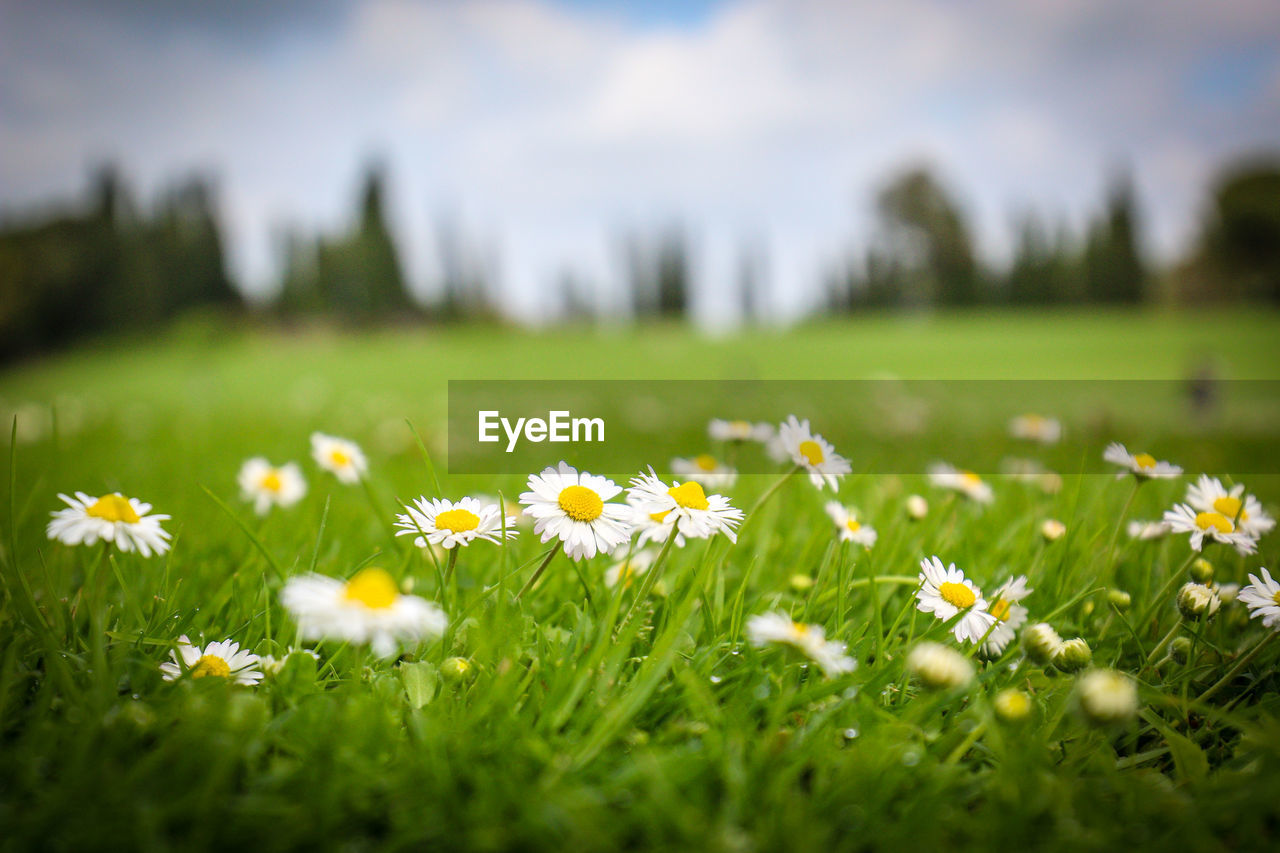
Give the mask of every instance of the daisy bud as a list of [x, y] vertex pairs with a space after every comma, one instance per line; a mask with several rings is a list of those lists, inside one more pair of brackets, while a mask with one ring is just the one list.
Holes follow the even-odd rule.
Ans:
[[1095, 602], [1091, 600], [1086, 600], [1081, 605], [1080, 610], [1083, 617], [1087, 617], [1091, 616], [1095, 609]]
[[973, 679], [975, 671], [971, 661], [951, 648], [932, 642], [922, 642], [913, 649], [907, 659], [907, 668], [928, 688], [938, 690], [957, 688], [968, 685]]
[[1040, 664], [1046, 664], [1053, 660], [1062, 645], [1062, 640], [1056, 631], [1047, 623], [1036, 623], [1026, 628], [1022, 635], [1022, 644], [1024, 652], [1029, 659]]
[[797, 592], [803, 592], [812, 588], [815, 582], [812, 577], [802, 574], [793, 574], [789, 579], [789, 583], [792, 589]]
[[1053, 663], [1057, 668], [1066, 672], [1076, 672], [1088, 666], [1092, 660], [1092, 651], [1088, 644], [1083, 638], [1078, 637], [1063, 641], [1053, 659]]
[[1107, 596], [1108, 602], [1118, 610], [1123, 611], [1128, 609], [1131, 605], [1131, 595], [1126, 591], [1114, 588], [1108, 591]]
[[928, 514], [928, 504], [925, 498], [919, 495], [913, 494], [907, 498], [906, 505], [906, 509], [910, 518], [914, 520], [921, 520]]
[[1080, 676], [1076, 684], [1079, 708], [1089, 723], [1100, 726], [1115, 725], [1128, 721], [1136, 714], [1138, 707], [1138, 697], [1135, 685], [1127, 676], [1113, 670], [1101, 669], [1087, 672]]
[[1214, 569], [1211, 563], [1203, 558], [1197, 558], [1192, 564], [1189, 570], [1189, 573], [1193, 580], [1204, 585], [1214, 577]]
[[1041, 524], [1040, 531], [1046, 542], [1053, 542], [1061, 538], [1066, 533], [1066, 526], [1061, 521], [1054, 519], [1048, 519]]
[[1191, 640], [1186, 637], [1179, 636], [1172, 641], [1169, 652], [1170, 656], [1179, 663], [1185, 664], [1189, 659], [1192, 645]]
[[999, 692], [993, 699], [993, 707], [996, 714], [1001, 720], [1007, 723], [1015, 723], [1023, 721], [1030, 715], [1032, 708], [1030, 697], [1024, 692], [1010, 687]]
[[1207, 586], [1197, 583], [1187, 583], [1182, 587], [1177, 596], [1177, 606], [1184, 619], [1191, 620], [1213, 618], [1220, 606], [1220, 600], [1216, 592]]
[[1239, 584], [1224, 584], [1216, 587], [1215, 589], [1221, 602], [1225, 604], [1234, 602], [1237, 598], [1239, 594], [1240, 588]]
[[445, 659], [440, 666], [440, 673], [447, 680], [457, 682], [467, 680], [474, 675], [475, 669], [474, 665], [467, 659], [455, 656]]

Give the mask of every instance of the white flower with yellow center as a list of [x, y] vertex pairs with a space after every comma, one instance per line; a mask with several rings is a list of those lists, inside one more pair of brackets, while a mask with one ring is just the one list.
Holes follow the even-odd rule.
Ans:
[[1162, 521], [1134, 520], [1127, 523], [1126, 531], [1129, 538], [1147, 541], [1161, 538], [1169, 533], [1171, 529], [1168, 523]]
[[1280, 584], [1270, 574], [1266, 568], [1260, 568], [1261, 576], [1249, 574], [1250, 584], [1239, 590], [1237, 600], [1245, 604], [1250, 609], [1250, 618], [1261, 618], [1264, 627], [1280, 631]]
[[950, 620], [958, 614], [963, 614], [951, 630], [958, 641], [978, 643], [999, 620], [986, 610], [988, 605], [981, 592], [954, 564], [944, 567], [939, 558], [935, 556], [921, 562], [920, 587], [916, 592], [918, 610], [933, 614], [941, 621]]
[[[665, 527], [669, 536], [672, 528], [681, 536], [703, 540], [721, 532], [732, 542], [736, 542], [735, 528], [743, 519], [743, 512], [730, 504], [728, 498], [718, 494], [707, 495], [699, 483], [691, 481], [669, 485], [658, 479], [651, 468], [648, 473], [632, 479], [627, 499], [629, 504], [658, 522], [659, 529]], [[653, 541], [665, 541], [665, 535], [661, 540], [654, 536]]]
[[856, 660], [846, 655], [846, 645], [836, 641], [827, 641], [822, 626], [795, 622], [786, 615], [777, 612], [752, 616], [748, 621], [746, 628], [749, 640], [755, 646], [782, 645], [797, 649], [821, 668], [826, 676], [830, 678], [851, 672], [856, 668]]
[[987, 610], [997, 621], [983, 645], [983, 652], [991, 658], [1002, 654], [1007, 646], [1016, 636], [1018, 630], [1027, 620], [1028, 610], [1018, 603], [1032, 592], [1026, 585], [1027, 580], [1025, 576], [1018, 576], [1005, 582], [993, 593]]
[[974, 664], [967, 658], [953, 649], [934, 642], [926, 641], [918, 644], [909, 653], [906, 663], [907, 669], [918, 678], [926, 687], [936, 690], [946, 690], [964, 687], [971, 683], [975, 674]]
[[476, 539], [482, 539], [496, 544], [500, 543], [505, 522], [505, 534], [508, 539], [517, 537], [518, 533], [515, 516], [503, 517], [496, 503], [483, 503], [474, 497], [465, 497], [456, 502], [437, 499], [428, 500], [424, 495], [405, 507], [406, 513], [397, 515], [397, 536], [418, 534], [413, 543], [418, 547], [439, 546], [445, 549], [468, 545]]
[[186, 675], [193, 679], [212, 677], [228, 679], [237, 684], [253, 686], [263, 679], [263, 673], [255, 668], [260, 659], [257, 655], [241, 649], [238, 644], [229, 640], [210, 643], [203, 649], [191, 644], [187, 636], [182, 635], [176, 648], [170, 652], [172, 661], [162, 662], [159, 666], [165, 681], [174, 681]]
[[765, 443], [772, 439], [775, 433], [774, 427], [767, 423], [754, 423], [744, 420], [735, 420], [713, 419], [708, 424], [708, 434], [712, 440], [727, 442], [739, 442], [752, 441]]
[[1014, 417], [1009, 424], [1009, 431], [1012, 437], [1019, 439], [1033, 441], [1048, 445], [1057, 443], [1061, 439], [1062, 433], [1062, 427], [1060, 422], [1054, 418], [1032, 413]]
[[346, 581], [318, 574], [310, 574], [289, 578], [281, 593], [281, 602], [298, 624], [300, 634], [304, 639], [346, 641], [359, 644], [368, 643], [378, 657], [392, 657], [402, 643], [408, 646], [442, 635], [448, 623], [446, 615], [434, 604], [420, 597], [401, 594], [393, 578], [381, 568], [365, 567]]
[[846, 506], [837, 501], [830, 501], [825, 504], [825, 510], [836, 526], [840, 540], [852, 542], [865, 548], [870, 549], [875, 545], [878, 535], [874, 528], [859, 521], [857, 509]]
[[1190, 533], [1190, 546], [1197, 552], [1202, 551], [1205, 539], [1231, 545], [1241, 554], [1252, 554], [1256, 549], [1256, 538], [1236, 526], [1235, 520], [1215, 511], [1198, 511], [1187, 504], [1178, 504], [1165, 512], [1163, 519], [1173, 533]]
[[991, 504], [994, 499], [993, 489], [979, 475], [971, 471], [958, 469], [948, 463], [935, 463], [929, 467], [927, 474], [930, 483], [936, 487], [958, 492], [967, 498], [981, 504]]
[[628, 556], [624, 547], [621, 554], [614, 553], [618, 561], [605, 572], [605, 582], [607, 587], [613, 588], [622, 583], [625, 589], [633, 583], [652, 566], [657, 556], [657, 551], [653, 549], [644, 549], [633, 552]]
[[691, 458], [673, 458], [670, 467], [673, 474], [682, 480], [697, 482], [705, 488], [715, 490], [732, 488], [737, 479], [736, 469], [723, 464], [710, 454], [701, 454]]
[[100, 540], [112, 543], [123, 552], [138, 551], [144, 558], [165, 553], [169, 548], [169, 534], [161, 528], [161, 522], [171, 517], [164, 514], [149, 514], [152, 505], [117, 493], [96, 497], [77, 491], [74, 498], [61, 493], [57, 496], [69, 506], [51, 513], [53, 517], [47, 526], [47, 536], [68, 545], [94, 545]]
[[238, 473], [238, 482], [243, 500], [253, 502], [255, 512], [260, 516], [266, 515], [272, 506], [287, 508], [301, 500], [306, 495], [306, 483], [298, 466], [291, 462], [276, 468], [266, 458], [256, 457], [246, 461]]
[[834, 490], [838, 489], [839, 479], [852, 471], [850, 461], [837, 454], [829, 443], [819, 435], [811, 432], [808, 420], [799, 421], [793, 414], [778, 428], [778, 438], [791, 460], [806, 470], [815, 487], [822, 488], [824, 484]]
[[1104, 450], [1103, 459], [1126, 470], [1117, 474], [1117, 479], [1122, 478], [1127, 471], [1140, 480], [1151, 479], [1170, 479], [1182, 476], [1182, 468], [1165, 461], [1159, 461], [1147, 452], [1132, 454], [1122, 444], [1113, 442]]
[[1275, 526], [1275, 520], [1265, 513], [1259, 501], [1253, 496], [1245, 493], [1244, 484], [1237, 484], [1228, 491], [1217, 478], [1201, 475], [1196, 483], [1188, 485], [1186, 503], [1199, 512], [1214, 512], [1232, 520], [1240, 530], [1256, 538], [1269, 533]]
[[327, 435], [316, 431], [311, 437], [312, 457], [321, 468], [334, 474], [340, 482], [348, 485], [358, 483], [367, 472], [367, 460], [359, 446], [352, 441]]
[[524, 512], [534, 519], [534, 531], [544, 543], [559, 538], [564, 544], [566, 554], [573, 560], [588, 559], [601, 552], [608, 553], [630, 539], [633, 528], [632, 519], [634, 510], [629, 504], [609, 503], [622, 489], [607, 478], [582, 472], [562, 461], [557, 468], [549, 467], [527, 479], [529, 491], [520, 494], [520, 501], [525, 507]]

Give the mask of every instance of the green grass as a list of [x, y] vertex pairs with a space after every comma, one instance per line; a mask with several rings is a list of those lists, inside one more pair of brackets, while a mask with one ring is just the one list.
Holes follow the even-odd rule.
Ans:
[[[914, 475], [846, 477], [840, 492], [881, 534], [871, 552], [837, 547], [822, 504], [830, 495], [793, 476], [751, 517], [736, 547], [721, 539], [673, 550], [653, 595], [605, 588], [606, 557], [582, 564], [581, 578], [561, 556], [524, 600], [513, 598], [545, 550], [527, 530], [505, 548], [478, 542], [460, 554], [455, 587], [441, 589], [433, 559], [391, 536], [395, 501], [433, 493], [433, 478], [403, 420], [410, 419], [439, 457], [448, 378], [1180, 378], [1208, 359], [1225, 378], [1277, 379], [1276, 315], [1264, 313], [1153, 316], [1122, 313], [867, 319], [711, 340], [673, 328], [516, 332], [486, 328], [277, 333], [190, 323], [151, 340], [107, 341], [0, 375], [0, 408], [20, 412], [21, 440], [5, 441], [0, 534], [0, 849], [402, 848], [791, 850], [1057, 848], [1274, 849], [1280, 834], [1277, 645], [1267, 648], [1206, 702], [1197, 699], [1265, 634], [1237, 603], [1206, 624], [1183, 626], [1191, 654], [1145, 661], [1179, 618], [1159, 589], [1182, 582], [1189, 551], [1184, 537], [1109, 546], [1132, 487], [1109, 477], [1067, 475], [1057, 495], [1005, 481], [987, 510], [948, 500]], [[1031, 616], [1092, 644], [1095, 662], [1135, 676], [1143, 706], [1138, 719], [1117, 729], [1091, 728], [1074, 709], [1074, 677], [1023, 660], [1016, 642], [966, 690], [930, 694], [903, 672], [906, 653], [921, 638], [956, 645], [944, 626], [912, 608], [912, 587], [892, 582], [935, 553], [989, 590], [1011, 574], [1029, 575]], [[320, 664], [299, 656], [257, 688], [237, 688], [212, 678], [164, 683], [157, 668], [181, 633], [203, 642], [231, 638], [265, 655], [298, 643], [296, 627], [277, 599], [283, 578], [309, 569], [344, 578], [370, 560], [446, 609], [452, 624], [445, 637], [381, 662], [359, 647], [319, 642]], [[120, 490], [156, 504], [176, 542], [162, 559], [48, 542], [43, 529], [58, 492]], [[742, 627], [749, 616], [777, 608], [822, 627], [860, 662], [856, 672], [833, 680], [779, 651], [751, 648]], [[259, 519], [238, 499], [234, 474], [247, 456], [302, 462], [310, 489], [300, 505]], [[370, 490], [341, 486], [309, 462], [307, 436], [315, 429], [358, 439], [371, 459]], [[1277, 563], [1273, 533], [1250, 558], [1219, 548], [1206, 554], [1223, 584]], [[1128, 517], [1153, 518], [1183, 495], [1183, 481], [1150, 483], [1139, 490]], [[524, 477], [441, 477], [445, 497], [473, 489], [515, 497]], [[998, 720], [990, 700], [1007, 686], [1029, 692], [1034, 711], [1021, 725]], [[745, 477], [727, 494], [744, 510], [777, 481], [777, 476]], [[1275, 476], [1245, 480], [1273, 510], [1280, 493]], [[903, 507], [913, 491], [930, 497], [930, 516], [911, 523]], [[457, 655], [475, 665], [470, 678], [445, 678], [440, 664]], [[1063, 519], [1068, 535], [1049, 544], [1038, 533], [1044, 518]], [[1134, 606], [1118, 613], [1106, 602], [1110, 586], [1130, 591]], [[1080, 454], [1101, 454], [1092, 433], [1074, 433]]]

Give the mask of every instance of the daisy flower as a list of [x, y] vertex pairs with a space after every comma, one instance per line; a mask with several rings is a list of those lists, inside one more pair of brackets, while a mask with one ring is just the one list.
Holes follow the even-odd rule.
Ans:
[[159, 524], [171, 516], [164, 514], [149, 514], [153, 505], [115, 493], [96, 497], [77, 491], [74, 498], [61, 493], [57, 496], [67, 504], [67, 508], [52, 512], [53, 519], [47, 524], [47, 537], [69, 545], [94, 545], [100, 540], [113, 543], [123, 552], [138, 551], [144, 558], [165, 553], [169, 548], [169, 535]]
[[532, 474], [528, 479], [528, 490], [519, 496], [525, 512], [535, 520], [534, 533], [541, 536], [543, 544], [558, 537], [564, 544], [567, 555], [574, 560], [594, 557], [597, 552], [610, 552], [631, 537], [633, 508], [625, 504], [607, 503], [621, 492], [621, 488], [608, 479], [582, 472], [562, 461], [557, 468], [548, 467], [540, 474]]
[[753, 423], [743, 420], [712, 419], [708, 425], [708, 434], [713, 441], [736, 442], [754, 441], [764, 443], [769, 441], [775, 435], [774, 427], [767, 423]]
[[1241, 554], [1252, 554], [1256, 549], [1256, 539], [1245, 531], [1237, 528], [1235, 521], [1216, 511], [1197, 511], [1192, 507], [1185, 504], [1176, 504], [1173, 509], [1165, 511], [1163, 519], [1173, 533], [1190, 533], [1190, 546], [1197, 552], [1202, 550], [1205, 538], [1231, 545]]
[[255, 512], [260, 516], [265, 516], [273, 505], [286, 508], [295, 504], [305, 496], [306, 484], [298, 466], [291, 462], [277, 468], [263, 457], [255, 457], [246, 461], [239, 471], [238, 478], [242, 499], [253, 503]]
[[845, 654], [847, 648], [843, 643], [826, 640], [822, 626], [795, 622], [783, 613], [772, 612], [751, 616], [746, 627], [750, 642], [758, 648], [773, 644], [789, 646], [798, 650], [820, 667], [828, 678], [851, 672], [856, 668], [856, 661]]
[[814, 486], [821, 489], [824, 484], [834, 490], [838, 489], [839, 478], [851, 472], [851, 464], [847, 459], [837, 454], [829, 443], [819, 435], [811, 432], [808, 419], [799, 422], [793, 414], [778, 428], [778, 438], [792, 461], [806, 469]]
[[657, 552], [653, 549], [644, 549], [631, 553], [628, 557], [625, 553], [625, 548], [624, 552], [615, 564], [606, 571], [604, 578], [607, 588], [613, 588], [621, 583], [628, 587], [641, 575], [650, 569], [657, 557]]
[[991, 657], [999, 656], [1015, 637], [1018, 630], [1027, 621], [1028, 610], [1018, 603], [1033, 591], [1026, 587], [1026, 576], [1018, 576], [1005, 582], [994, 592], [987, 612], [997, 620], [983, 647], [984, 653]]
[[1061, 423], [1056, 419], [1036, 414], [1026, 414], [1012, 418], [1009, 424], [1009, 431], [1012, 437], [1025, 440], [1034, 441], [1048, 445], [1057, 443], [1061, 439], [1062, 433]]
[[1130, 539], [1152, 540], [1160, 538], [1168, 534], [1171, 529], [1168, 523], [1163, 521], [1135, 520], [1128, 522], [1126, 530]]
[[359, 446], [348, 440], [327, 435], [316, 431], [311, 437], [312, 455], [317, 464], [323, 469], [333, 473], [339, 481], [345, 484], [356, 484], [367, 472], [367, 460]]
[[927, 474], [930, 483], [936, 487], [958, 492], [967, 498], [981, 504], [989, 504], [993, 502], [994, 496], [992, 489], [980, 476], [971, 471], [958, 469], [946, 463], [935, 463], [929, 467]]
[[999, 620], [987, 610], [987, 602], [980, 591], [954, 564], [944, 567], [939, 558], [935, 556], [921, 562], [920, 587], [916, 592], [918, 610], [934, 614], [936, 618], [946, 621], [960, 613], [964, 614], [951, 628], [957, 641], [978, 643]]
[[729, 540], [736, 543], [735, 527], [743, 520], [743, 511], [731, 506], [727, 497], [715, 494], [707, 496], [699, 483], [691, 481], [669, 485], [658, 479], [651, 468], [648, 473], [632, 479], [627, 501], [640, 511], [648, 514], [664, 526], [672, 526], [681, 536], [703, 539], [723, 532]]
[[855, 508], [846, 506], [837, 501], [831, 501], [825, 504], [825, 510], [836, 526], [841, 541], [849, 541], [869, 549], [875, 545], [878, 534], [873, 527], [861, 523], [857, 520], [858, 512]]
[[229, 640], [209, 643], [203, 650], [191, 644], [187, 636], [179, 637], [178, 647], [170, 652], [172, 661], [160, 663], [159, 667], [165, 681], [175, 681], [185, 673], [191, 678], [216, 677], [231, 679], [235, 684], [256, 685], [263, 677], [263, 673], [255, 668], [260, 659], [257, 655], [240, 649], [239, 644]]
[[401, 643], [412, 644], [442, 635], [448, 623], [446, 615], [434, 604], [416, 596], [401, 594], [392, 577], [380, 568], [366, 567], [346, 581], [318, 574], [301, 575], [288, 579], [281, 593], [281, 602], [297, 622], [301, 636], [307, 639], [331, 639], [370, 644], [374, 653], [384, 658], [393, 656]]
[[1103, 459], [1126, 470], [1117, 474], [1117, 479], [1122, 478], [1126, 471], [1141, 480], [1152, 479], [1169, 479], [1181, 476], [1182, 468], [1165, 461], [1158, 461], [1148, 453], [1130, 454], [1123, 444], [1113, 442], [1104, 450]]
[[445, 549], [468, 545], [476, 539], [483, 539], [496, 544], [502, 540], [504, 522], [506, 539], [518, 536], [515, 516], [503, 517], [496, 503], [484, 503], [474, 497], [465, 497], [456, 502], [420, 497], [411, 505], [405, 505], [406, 513], [397, 515], [397, 536], [418, 534], [413, 543], [418, 547], [439, 546]]
[[684, 480], [696, 482], [708, 489], [727, 489], [733, 486], [737, 478], [736, 470], [719, 462], [716, 458], [708, 454], [701, 454], [692, 458], [673, 458], [670, 467], [673, 474]]
[[1261, 568], [1261, 577], [1249, 573], [1250, 584], [1239, 590], [1236, 598], [1250, 609], [1250, 618], [1261, 617], [1263, 626], [1280, 632], [1280, 583], [1274, 579], [1266, 568]]
[[1188, 486], [1186, 503], [1198, 511], [1217, 513], [1231, 520], [1244, 532], [1256, 539], [1269, 532], [1275, 527], [1275, 520], [1265, 513], [1260, 503], [1254, 496], [1246, 494], [1244, 484], [1237, 484], [1228, 491], [1218, 479], [1202, 474], [1196, 482]]

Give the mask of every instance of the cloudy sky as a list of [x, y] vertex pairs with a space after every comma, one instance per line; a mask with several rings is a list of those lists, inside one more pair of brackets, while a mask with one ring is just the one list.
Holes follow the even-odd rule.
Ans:
[[1274, 0], [895, 0], [712, 0], [629, 4], [575, 0], [482, 0], [466, 3], [366, 0], [31, 2], [0, 0], [0, 211], [11, 212], [82, 191], [91, 164], [114, 159], [145, 197], [192, 170], [217, 177], [234, 270], [251, 291], [270, 289], [277, 258], [273, 236], [287, 223], [314, 230], [341, 228], [351, 214], [362, 163], [380, 157], [393, 177], [393, 220], [419, 287], [433, 280], [435, 223], [450, 218], [497, 271], [510, 309], [532, 319], [545, 310], [547, 285], [568, 270], [596, 282], [606, 303], [619, 273], [619, 234], [679, 220], [695, 237], [703, 316], [712, 316], [744, 245], [766, 258], [777, 311], [797, 313], [814, 297], [819, 271], [843, 253], [873, 241], [873, 193], [897, 167], [930, 162], [964, 203], [985, 257], [1007, 258], [1013, 214], [1030, 207], [1077, 226], [1098, 206], [1110, 171], [1131, 168], [1146, 215], [1146, 249], [1157, 258], [1182, 250], [1202, 210], [1204, 189], [1217, 166], [1241, 153], [1280, 149], [1280, 15]]

